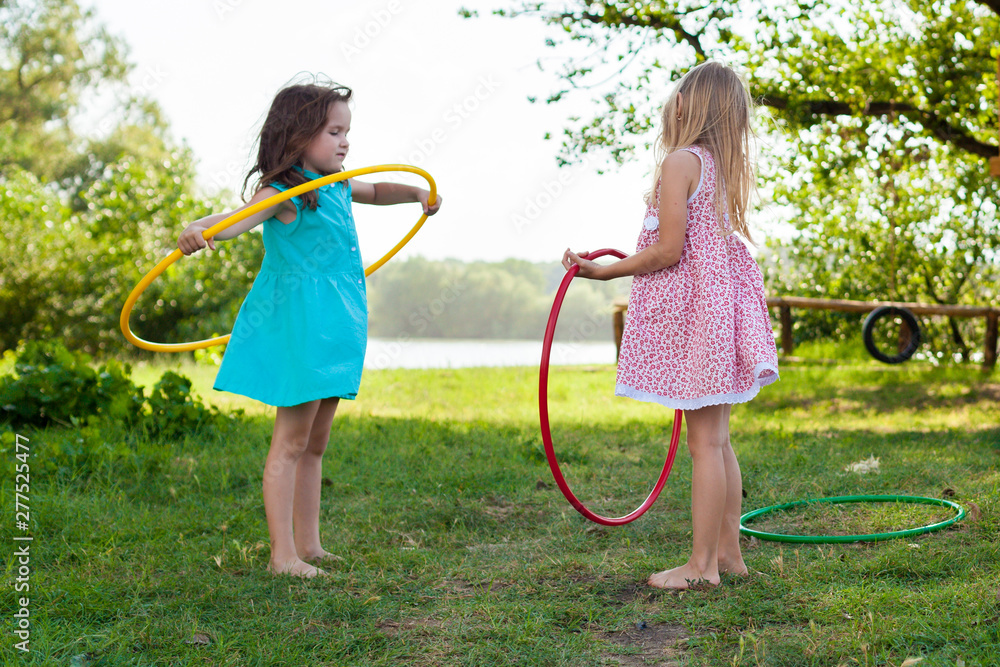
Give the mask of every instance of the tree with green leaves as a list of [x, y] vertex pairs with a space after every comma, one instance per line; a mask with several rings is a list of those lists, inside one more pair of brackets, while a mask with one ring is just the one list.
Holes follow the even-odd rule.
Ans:
[[[58, 338], [71, 348], [107, 354], [127, 349], [118, 328], [118, 315], [128, 293], [146, 271], [175, 246], [182, 225], [231, 203], [207, 199], [196, 192], [193, 154], [170, 139], [168, 125], [156, 103], [129, 87], [127, 48], [75, 0], [7, 0], [0, 4], [0, 322], [0, 351], [14, 348], [21, 339]], [[208, 257], [188, 260], [176, 265], [149, 288], [138, 306], [133, 326], [139, 335], [153, 340], [193, 339], [227, 331], [260, 263], [264, 250], [255, 235], [247, 235], [223, 245]], [[78, 136], [71, 127], [85, 101], [109, 92], [117, 99], [116, 115], [100, 132]]]
[[[597, 107], [591, 116], [573, 116], [562, 134], [560, 164], [579, 161], [585, 153], [605, 154], [611, 164], [622, 164], [651, 140], [658, 109], [672, 81], [705, 59], [717, 59], [745, 69], [753, 95], [762, 104], [765, 151], [761, 165], [765, 191], [797, 231], [790, 240], [772, 239], [764, 262], [771, 292], [841, 298], [908, 300], [941, 303], [995, 303], [999, 291], [1000, 225], [997, 214], [998, 180], [989, 177], [986, 158], [997, 155], [997, 58], [1000, 54], [1000, 3], [996, 0], [775, 0], [769, 3], [722, 0], [603, 1], [571, 0], [561, 3], [525, 2], [495, 11], [499, 15], [536, 17], [558, 30], [548, 43], [559, 53], [555, 89], [544, 100], [552, 105], [581, 94], [592, 96]], [[948, 336], [932, 336], [936, 354], [970, 356], [966, 337], [981, 335], [978, 321], [949, 321]], [[799, 317], [801, 337], [857, 330], [856, 324], [824, 313]]]
[[[394, 338], [539, 339], [544, 331], [554, 291], [565, 273], [561, 263], [536, 264], [522, 260], [510, 259], [500, 262], [462, 262], [455, 260], [434, 261], [416, 257], [390, 263], [369, 279], [369, 331], [372, 336]], [[610, 340], [610, 304], [623, 284], [576, 280], [563, 305], [556, 339], [573, 341]]]
[[84, 97], [102, 83], [124, 81], [129, 71], [123, 44], [96, 21], [91, 10], [84, 10], [73, 0], [8, 0], [0, 6], [0, 172], [14, 164], [48, 181], [65, 177], [66, 156], [80, 147], [69, 124]]

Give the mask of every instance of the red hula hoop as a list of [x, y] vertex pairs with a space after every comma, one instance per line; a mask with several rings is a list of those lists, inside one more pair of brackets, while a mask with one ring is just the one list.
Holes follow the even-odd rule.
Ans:
[[[550, 429], [547, 399], [548, 374], [550, 362], [550, 353], [559, 312], [570, 283], [579, 271], [579, 267], [574, 265], [566, 273], [557, 291], [547, 324], [543, 344], [539, 378], [539, 412], [541, 433], [547, 458], [556, 483], [565, 497], [578, 512], [588, 519], [596, 523], [609, 526], [618, 526], [632, 522], [646, 512], [657, 499], [671, 471], [679, 441], [683, 417], [681, 409], [675, 410], [673, 429], [668, 453], [661, 473], [653, 489], [643, 503], [633, 511], [621, 517], [606, 517], [595, 513], [588, 509], [573, 493], [561, 472], [553, 445]], [[612, 249], [603, 249], [588, 253], [585, 257], [591, 260], [611, 254], [621, 260], [628, 256], [623, 252]]]

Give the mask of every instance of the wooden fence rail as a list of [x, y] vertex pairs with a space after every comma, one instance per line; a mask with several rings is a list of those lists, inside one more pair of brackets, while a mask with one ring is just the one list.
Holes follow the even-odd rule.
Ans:
[[[924, 304], [905, 302], [873, 302], [797, 297], [773, 297], [767, 299], [767, 306], [779, 309], [779, 325], [782, 354], [790, 356], [794, 347], [792, 332], [793, 327], [792, 308], [831, 310], [845, 312], [867, 313], [881, 306], [890, 306], [903, 307], [918, 315], [943, 315], [961, 318], [983, 317], [986, 321], [986, 334], [984, 340], [984, 349], [983, 370], [988, 371], [995, 367], [997, 360], [998, 322], [1000, 318], [1000, 309], [990, 307]], [[614, 304], [613, 318], [616, 349], [620, 348], [627, 302], [616, 300]]]

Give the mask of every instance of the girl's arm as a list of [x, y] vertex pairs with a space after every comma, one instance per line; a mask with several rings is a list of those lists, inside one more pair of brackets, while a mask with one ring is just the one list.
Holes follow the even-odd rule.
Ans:
[[185, 255], [189, 255], [207, 246], [211, 249], [215, 249], [215, 239], [226, 240], [237, 236], [255, 227], [271, 217], [276, 217], [286, 224], [294, 221], [297, 211], [290, 201], [281, 202], [256, 213], [233, 225], [206, 240], [203, 236], [202, 232], [234, 214], [258, 203], [269, 197], [279, 193], [277, 189], [269, 186], [261, 189], [243, 206], [230, 212], [210, 215], [191, 223], [182, 232], [178, 241], [178, 246]]
[[433, 215], [440, 209], [442, 198], [439, 193], [433, 205], [428, 204], [429, 191], [417, 187], [394, 183], [382, 182], [373, 184], [351, 179], [352, 191], [352, 202], [377, 205], [387, 205], [418, 202], [422, 204], [423, 212], [428, 215]]
[[567, 271], [574, 263], [580, 266], [578, 276], [600, 280], [607, 280], [619, 277], [653, 272], [676, 264], [680, 259], [684, 244], [687, 216], [687, 200], [697, 187], [701, 174], [700, 158], [688, 151], [682, 150], [669, 154], [662, 164], [659, 198], [659, 239], [655, 243], [624, 259], [604, 266], [588, 260], [567, 249], [564, 254], [562, 262]]

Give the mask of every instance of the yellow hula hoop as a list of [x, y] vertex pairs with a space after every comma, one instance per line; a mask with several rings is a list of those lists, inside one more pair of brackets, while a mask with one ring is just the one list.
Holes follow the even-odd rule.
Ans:
[[[234, 224], [256, 213], [301, 194], [338, 181], [372, 173], [393, 171], [414, 173], [425, 179], [429, 185], [429, 203], [433, 204], [437, 198], [435, 181], [425, 170], [413, 166], [398, 164], [387, 164], [355, 169], [321, 177], [287, 190], [231, 215], [203, 232], [203, 238], [208, 239]], [[181, 249], [175, 249], [142, 278], [125, 301], [120, 318], [120, 328], [126, 339], [137, 347], [156, 352], [178, 352], [189, 351], [227, 343], [230, 338], [230, 334], [200, 341], [184, 343], [157, 343], [144, 340], [136, 336], [130, 329], [129, 319], [134, 306], [139, 297], [150, 284], [172, 264], [183, 256]], [[419, 230], [427, 218], [427, 214], [422, 214], [418, 221], [402, 239], [385, 255], [365, 269], [365, 276], [370, 275], [395, 255]]]

